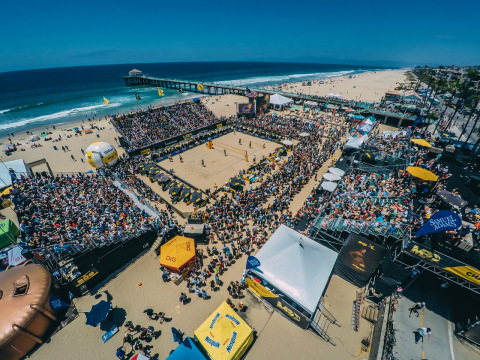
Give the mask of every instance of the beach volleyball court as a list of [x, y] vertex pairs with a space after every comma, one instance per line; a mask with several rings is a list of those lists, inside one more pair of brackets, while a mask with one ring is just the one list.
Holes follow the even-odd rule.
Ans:
[[[213, 190], [215, 184], [220, 187], [233, 176], [238, 175], [240, 170], [247, 169], [254, 164], [254, 156], [257, 162], [264, 156], [267, 156], [277, 148], [282, 146], [276, 143], [239, 132], [235, 133], [231, 132], [213, 140], [213, 149], [208, 149], [207, 143], [202, 144], [180, 154], [184, 161], [181, 164], [179, 155], [173, 156], [173, 162], [166, 160], [158, 163], [167, 170], [174, 169], [174, 174], [202, 190], [210, 189]], [[247, 151], [248, 162], [245, 161], [244, 151]], [[205, 166], [202, 166], [203, 159]], [[241, 138], [241, 144], [238, 143]], [[251, 141], [251, 149], [249, 146]]]

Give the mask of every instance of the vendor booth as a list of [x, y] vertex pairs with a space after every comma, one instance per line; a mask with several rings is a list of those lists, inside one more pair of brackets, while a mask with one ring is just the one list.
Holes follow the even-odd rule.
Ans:
[[318, 309], [319, 304], [329, 282], [338, 254], [333, 251], [282, 224], [255, 256], [261, 264], [257, 267], [249, 270], [247, 284], [250, 290], [265, 301], [271, 304], [285, 316], [302, 328], [307, 328]]
[[195, 257], [196, 255], [194, 239], [181, 236], [176, 236], [172, 239], [160, 247], [160, 265], [170, 271], [170, 273], [179, 274], [181, 278], [191, 269], [195, 266]]
[[184, 231], [184, 235], [188, 237], [195, 239], [195, 243], [204, 243], [208, 242], [208, 237], [206, 236], [205, 225], [202, 219], [198, 218], [193, 218], [189, 217], [185, 226]]
[[228, 360], [239, 359], [242, 357], [253, 342], [253, 329], [224, 301], [207, 319], [194, 333], [196, 339], [207, 353], [210, 359], [215, 360]]

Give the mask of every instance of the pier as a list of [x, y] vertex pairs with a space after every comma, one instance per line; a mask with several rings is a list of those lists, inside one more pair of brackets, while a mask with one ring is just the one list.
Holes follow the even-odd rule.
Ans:
[[[143, 74], [141, 71], [134, 69], [128, 75], [123, 77], [126, 86], [148, 86], [160, 88], [164, 88], [207, 95], [218, 95], [233, 94], [242, 96], [246, 96], [247, 92], [247, 87], [237, 86], [233, 86], [204, 82], [195, 82], [187, 80], [182, 80], [161, 78]], [[254, 90], [260, 95], [269, 95], [280, 94], [288, 97], [292, 99], [296, 102], [303, 101], [315, 102], [319, 104], [331, 104], [341, 106], [341, 105], [350, 107], [360, 113], [368, 113], [373, 115], [383, 123], [399, 127], [405, 121], [410, 123], [415, 120], [414, 116], [403, 114], [390, 112], [373, 108], [369, 104], [353, 101], [343, 101], [332, 98], [318, 98], [307, 95], [279, 91], [275, 91], [251, 87], [250, 90]]]

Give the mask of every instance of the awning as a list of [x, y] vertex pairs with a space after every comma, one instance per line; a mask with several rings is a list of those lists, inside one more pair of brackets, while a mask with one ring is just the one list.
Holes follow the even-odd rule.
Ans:
[[315, 311], [318, 303], [326, 288], [337, 257], [337, 253], [282, 224], [260, 250], [255, 257], [260, 261], [261, 265], [257, 269], [251, 269], [252, 273], [267, 281], [312, 315]]
[[323, 175], [323, 179], [330, 181], [337, 181], [341, 179], [341, 176], [331, 173], [326, 173]]
[[343, 176], [345, 173], [345, 171], [335, 167], [331, 167], [327, 170], [331, 173], [339, 176]]
[[251, 327], [224, 301], [194, 333], [196, 339], [208, 354], [212, 360], [225, 360], [240, 359], [253, 342], [253, 332]]
[[323, 181], [321, 184], [321, 188], [327, 191], [332, 192], [335, 190], [338, 185], [339, 184], [334, 182], [328, 181]]
[[177, 236], [160, 247], [160, 265], [176, 271], [181, 269], [183, 267], [190, 261], [195, 258], [195, 244], [194, 239], [180, 236]]

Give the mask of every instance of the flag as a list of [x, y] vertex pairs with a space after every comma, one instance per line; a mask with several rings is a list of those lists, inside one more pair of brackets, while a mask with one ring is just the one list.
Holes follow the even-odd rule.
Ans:
[[109, 100], [107, 100], [104, 96], [103, 99], [105, 103], [105, 105], [108, 105], [109, 104]]
[[199, 90], [204, 90], [204, 86], [201, 84], [197, 84], [198, 91]]
[[247, 270], [253, 268], [255, 268], [261, 265], [260, 261], [255, 257], [253, 256], [248, 256], [246, 267]]
[[444, 210], [436, 212], [428, 221], [427, 220], [424, 224], [416, 233], [415, 236], [419, 236], [428, 234], [441, 232], [451, 230], [456, 230], [462, 225], [462, 221], [458, 215], [451, 211]]
[[162, 89], [158, 89], [158, 92], [159, 96], [164, 96], [163, 90]]
[[338, 107], [339, 106], [336, 106], [333, 111], [333, 116], [334, 116], [336, 111]]
[[246, 91], [246, 97], [252, 98], [256, 98], [258, 94], [257, 93], [256, 91], [250, 90], [247, 86]]

